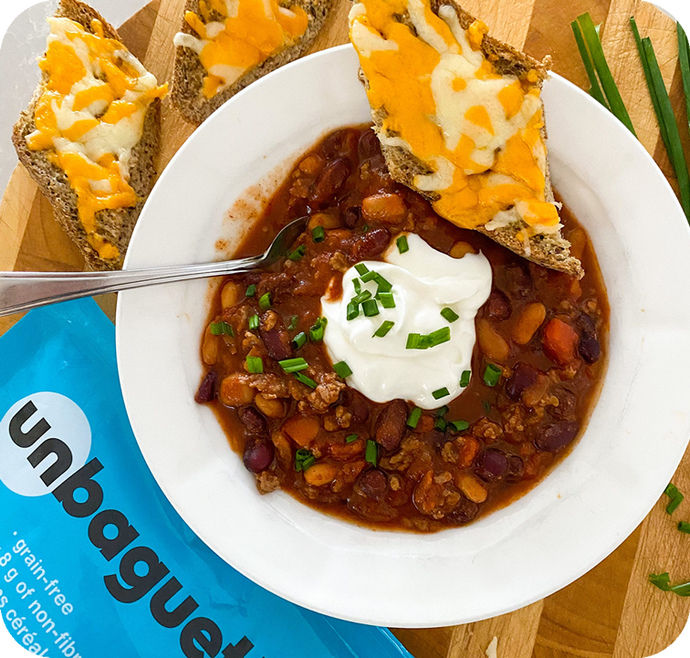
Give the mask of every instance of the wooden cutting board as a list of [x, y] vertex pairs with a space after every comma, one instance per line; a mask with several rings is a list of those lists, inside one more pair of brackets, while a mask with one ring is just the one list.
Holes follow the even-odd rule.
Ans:
[[[507, 615], [474, 624], [430, 630], [402, 630], [394, 632], [417, 658], [483, 658], [491, 638], [498, 636], [498, 658], [634, 658], [654, 655], [669, 645], [680, 633], [688, 617], [690, 600], [659, 591], [647, 582], [648, 573], [669, 571], [673, 580], [690, 579], [690, 537], [679, 533], [665, 512], [663, 499], [629, 538], [608, 559], [573, 584], [542, 601]], [[587, 80], [570, 30], [570, 21], [585, 10], [591, 13], [595, 23], [601, 23], [604, 49], [639, 137], [672, 183], [672, 171], [662, 143], [627, 19], [634, 14], [643, 35], [651, 35], [680, 123], [688, 154], [690, 149], [673, 21], [651, 5], [639, 0], [464, 0], [464, 7], [489, 25], [494, 35], [538, 58], [551, 54], [555, 71], [587, 89]], [[50, 207], [21, 166], [15, 170], [0, 205], [0, 270], [83, 270], [83, 258], [53, 220]], [[154, 0], [121, 28], [121, 35], [129, 47], [160, 80], [170, 80], [173, 57], [172, 37], [180, 25], [185, 0]], [[163, 116], [163, 146], [159, 172], [193, 131], [165, 101]], [[349, 0], [334, 0], [334, 8], [312, 51], [346, 43]], [[673, 481], [683, 490], [690, 491], [690, 450], [686, 455]], [[99, 300], [110, 317], [114, 317], [115, 295]], [[16, 317], [0, 319], [0, 334], [17, 321]], [[602, 501], [602, 505], [615, 505], [617, 501]]]

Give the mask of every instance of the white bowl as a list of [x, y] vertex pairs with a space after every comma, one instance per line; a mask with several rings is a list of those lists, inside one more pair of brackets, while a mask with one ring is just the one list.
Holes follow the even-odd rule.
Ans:
[[[683, 454], [689, 435], [690, 363], [690, 231], [674, 194], [650, 156], [625, 127], [585, 93], [556, 75], [544, 87], [553, 178], [556, 188], [589, 231], [598, 255], [611, 303], [609, 365], [601, 395], [585, 433], [570, 455], [540, 484], [521, 499], [467, 527], [427, 535], [374, 531], [323, 515], [280, 491], [261, 497], [238, 455], [233, 453], [212, 411], [192, 400], [202, 373], [198, 346], [208, 311], [209, 283], [194, 282], [121, 293], [117, 313], [118, 363], [125, 402], [139, 445], [157, 481], [184, 520], [221, 557], [256, 583], [306, 608], [356, 622], [404, 627], [432, 627], [468, 622], [502, 614], [534, 602], [571, 583], [613, 551], [643, 519], [666, 486]], [[344, 46], [310, 56], [266, 76], [230, 100], [195, 132], [162, 174], [138, 222], [126, 260], [127, 268], [208, 261], [217, 258], [215, 243], [220, 237], [234, 245], [247, 226], [226, 212], [245, 190], [295, 158], [330, 129], [370, 121], [369, 106], [357, 76], [358, 62], [352, 47]]]

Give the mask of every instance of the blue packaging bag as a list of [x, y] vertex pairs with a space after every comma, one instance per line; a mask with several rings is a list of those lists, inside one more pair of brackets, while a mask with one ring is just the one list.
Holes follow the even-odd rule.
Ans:
[[[11, 635], [29, 651], [40, 656], [75, 658], [296, 658], [411, 657], [388, 630], [336, 620], [300, 608], [255, 585], [214, 554], [187, 526], [164, 497], [142, 458], [127, 418], [116, 369], [114, 327], [92, 299], [33, 310], [0, 340], [0, 614]], [[308, 565], [295, 565], [308, 577]]]

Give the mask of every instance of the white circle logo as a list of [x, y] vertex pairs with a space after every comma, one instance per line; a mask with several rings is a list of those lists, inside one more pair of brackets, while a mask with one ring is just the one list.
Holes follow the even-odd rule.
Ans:
[[91, 432], [88, 420], [81, 408], [69, 398], [55, 392], [39, 392], [20, 400], [9, 409], [0, 422], [0, 480], [16, 494], [31, 497], [49, 494], [86, 463], [91, 447]]

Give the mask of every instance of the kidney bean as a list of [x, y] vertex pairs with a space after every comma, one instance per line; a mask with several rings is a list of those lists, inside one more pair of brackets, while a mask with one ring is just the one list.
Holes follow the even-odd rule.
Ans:
[[350, 165], [346, 159], [339, 158], [326, 167], [320, 174], [310, 189], [309, 200], [314, 207], [320, 207], [326, 205], [336, 193], [347, 179], [350, 173]]
[[580, 331], [580, 340], [578, 346], [578, 352], [585, 362], [592, 364], [596, 362], [600, 357], [601, 353], [601, 347], [597, 335], [596, 328], [592, 319], [589, 315], [581, 314], [578, 320], [578, 324]]
[[258, 410], [251, 406], [247, 406], [239, 409], [238, 414], [239, 419], [246, 428], [250, 434], [262, 434], [266, 432], [268, 428], [267, 422], [263, 415]]
[[285, 331], [281, 331], [276, 325], [271, 330], [265, 330], [260, 328], [259, 332], [262, 340], [270, 357], [276, 360], [290, 359], [293, 355], [293, 350], [291, 346], [289, 334]]
[[575, 438], [579, 430], [579, 423], [576, 421], [561, 421], [541, 428], [534, 441], [537, 448], [545, 452], [556, 452], [571, 443]]
[[356, 227], [355, 226], [359, 223], [361, 215], [361, 207], [357, 206], [352, 206], [345, 209], [342, 213], [342, 222], [344, 226], [351, 229]]
[[576, 409], [576, 395], [569, 390], [562, 388], [554, 392], [559, 401], [558, 406], [551, 407], [551, 415], [560, 420], [571, 420], [574, 416]]
[[510, 317], [512, 310], [510, 302], [506, 295], [501, 291], [497, 289], [493, 289], [485, 305], [487, 315], [491, 319], [499, 321], [507, 320]]
[[243, 460], [245, 466], [250, 472], [258, 473], [269, 467], [273, 460], [275, 449], [273, 444], [268, 438], [255, 438], [247, 441], [244, 451]]
[[390, 232], [384, 228], [376, 228], [355, 239], [353, 245], [353, 253], [358, 260], [366, 260], [377, 257], [385, 251], [390, 241]]
[[386, 450], [391, 451], [396, 449], [399, 445], [404, 435], [408, 411], [407, 405], [403, 400], [397, 399], [389, 403], [380, 413], [377, 419], [375, 429], [375, 440]]
[[388, 487], [387, 475], [379, 469], [371, 469], [362, 474], [358, 482], [358, 487], [364, 495], [378, 501], [385, 494]]
[[343, 129], [337, 131], [325, 139], [323, 146], [323, 152], [329, 160], [337, 156], [350, 158], [354, 158], [357, 154], [358, 145], [359, 139], [356, 131], [349, 129]]
[[508, 473], [508, 459], [506, 454], [498, 449], [490, 448], [481, 453], [475, 462], [474, 466], [476, 474], [482, 479], [487, 482], [491, 482], [502, 479]]
[[364, 132], [361, 137], [358, 144], [358, 154], [360, 160], [365, 160], [371, 158], [371, 157], [380, 153], [380, 147], [378, 139], [374, 131], [371, 129]]
[[510, 455], [508, 458], [508, 468], [506, 476], [506, 479], [510, 481], [516, 481], [522, 479], [524, 471], [524, 461], [520, 456], [516, 455]]
[[479, 511], [479, 505], [462, 496], [457, 505], [445, 518], [451, 522], [459, 525], [467, 523], [473, 520], [477, 515]]
[[536, 382], [540, 373], [537, 369], [525, 363], [519, 362], [514, 367], [512, 376], [506, 382], [505, 387], [506, 395], [513, 400], [518, 400], [524, 391]]
[[214, 371], [209, 371], [204, 378], [199, 387], [195, 396], [195, 401], [199, 403], [205, 403], [210, 402], [215, 398], [218, 380], [218, 374]]

